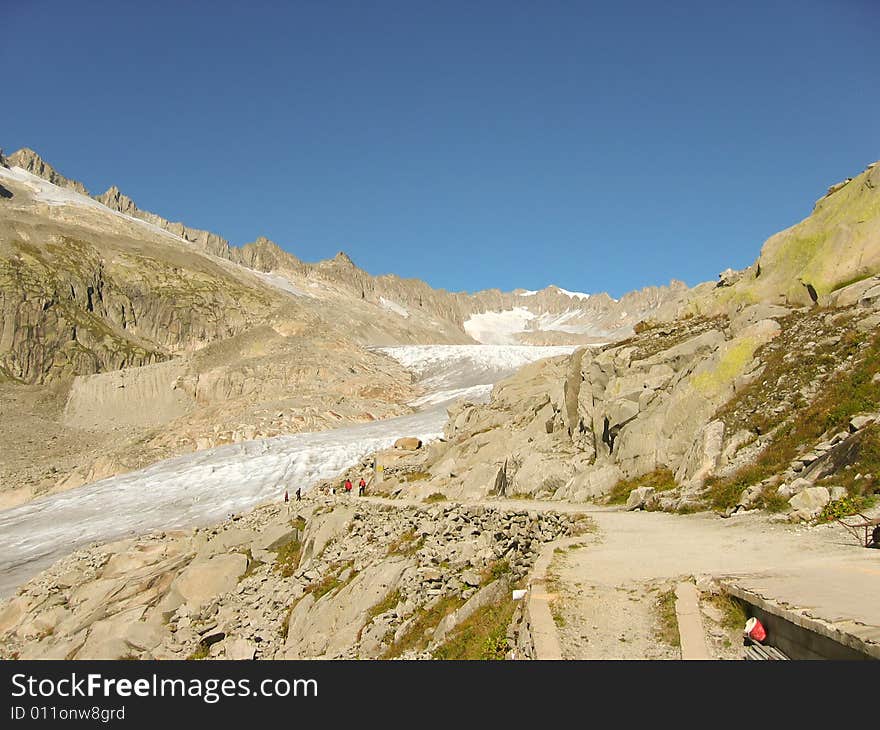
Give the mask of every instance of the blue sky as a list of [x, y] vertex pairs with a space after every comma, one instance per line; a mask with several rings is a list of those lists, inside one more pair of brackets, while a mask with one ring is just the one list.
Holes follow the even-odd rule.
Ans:
[[612, 295], [679, 277], [691, 285], [753, 262], [765, 238], [805, 217], [827, 186], [880, 159], [880, 86], [875, 43], [880, 31], [880, 4], [869, 0], [778, 0], [774, 2], [517, 2], [387, 2], [109, 3], [0, 0], [4, 7], [0, 67], [4, 69], [0, 144], [9, 152], [26, 145], [97, 194], [115, 183], [143, 208], [220, 234], [239, 245], [264, 234], [307, 261], [345, 251], [367, 271], [417, 277], [449, 290], [539, 288], [551, 283], [579, 291], [609, 291]]

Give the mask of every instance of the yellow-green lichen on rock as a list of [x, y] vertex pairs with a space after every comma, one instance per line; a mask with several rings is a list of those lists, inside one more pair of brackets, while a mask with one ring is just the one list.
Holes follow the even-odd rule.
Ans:
[[756, 338], [749, 336], [744, 336], [732, 341], [723, 346], [720, 352], [718, 361], [715, 365], [694, 374], [691, 379], [691, 385], [702, 395], [708, 398], [714, 398], [729, 388], [735, 379], [745, 371], [746, 367], [752, 360], [755, 352], [760, 343]]
[[756, 262], [742, 271], [738, 279], [729, 286], [702, 285], [693, 289], [688, 300], [679, 310], [679, 314], [690, 312], [709, 316], [761, 302], [786, 305], [809, 306], [816, 300], [819, 305], [826, 303], [829, 294], [845, 286], [880, 273], [880, 163], [874, 163], [859, 175], [843, 184], [833, 186], [817, 203], [809, 217], [767, 239]]
[[821, 199], [810, 216], [803, 221], [773, 236], [765, 243], [758, 261], [733, 288], [736, 297], [746, 299], [750, 294], [763, 301], [810, 305], [813, 300], [806, 285], [811, 285], [819, 298], [842, 286], [880, 272], [880, 165], [875, 163], [860, 175]]

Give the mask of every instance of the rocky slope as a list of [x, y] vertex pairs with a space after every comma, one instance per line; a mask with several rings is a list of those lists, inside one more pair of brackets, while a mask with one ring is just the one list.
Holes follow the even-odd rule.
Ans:
[[484, 639], [492, 638], [491, 657], [500, 659], [511, 652], [518, 638], [507, 631], [515, 610], [510, 588], [523, 579], [543, 543], [574, 533], [584, 526], [571, 516], [446, 505], [393, 508], [351, 498], [337, 501], [314, 496], [287, 508], [270, 505], [212, 528], [183, 533], [156, 534], [81, 551], [53, 566], [0, 608], [0, 655], [4, 658], [157, 658], [298, 659], [305, 658], [454, 657], [469, 621], [479, 617], [492, 619], [493, 634], [468, 643], [485, 652]]
[[[622, 501], [627, 507], [687, 511], [715, 508], [727, 514], [756, 506], [789, 513], [796, 520], [866, 508], [880, 488], [880, 342], [880, 297], [880, 279], [875, 279], [860, 304], [828, 310], [758, 304], [746, 307], [735, 317], [693, 318], [648, 329], [622, 343], [545, 360], [528, 366], [495, 387], [488, 404], [460, 403], [450, 409], [445, 439], [415, 453], [387, 452], [369, 457], [384, 465], [382, 478], [373, 488], [389, 494], [422, 497], [439, 493], [458, 499], [479, 500], [495, 494], [583, 502]], [[842, 297], [865, 289], [862, 283], [840, 291]], [[350, 474], [363, 473], [369, 461]]]

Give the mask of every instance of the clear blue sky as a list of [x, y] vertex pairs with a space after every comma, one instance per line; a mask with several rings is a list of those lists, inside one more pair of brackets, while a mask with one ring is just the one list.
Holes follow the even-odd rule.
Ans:
[[572, 290], [622, 292], [679, 277], [691, 285], [752, 262], [767, 236], [805, 217], [826, 187], [880, 158], [879, 3], [873, 0], [530, 2], [382, 2], [62, 2], [2, 0], [0, 144], [8, 151], [31, 145], [63, 173], [82, 180], [94, 194], [115, 183], [144, 209], [219, 233], [238, 245], [264, 234], [307, 261], [330, 257], [342, 248], [367, 271], [414, 276], [450, 290], [537, 288], [553, 283]]

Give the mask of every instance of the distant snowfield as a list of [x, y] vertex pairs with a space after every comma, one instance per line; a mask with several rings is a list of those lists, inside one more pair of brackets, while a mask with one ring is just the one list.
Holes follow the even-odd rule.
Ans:
[[517, 307], [513, 309], [496, 312], [492, 311], [475, 314], [463, 323], [463, 327], [468, 335], [477, 341], [484, 344], [504, 345], [517, 343], [515, 335], [527, 331], [529, 323], [536, 318], [535, 314], [523, 307]]
[[[528, 332], [540, 332], [557, 331], [572, 334], [591, 334], [595, 328], [589, 323], [569, 323], [585, 315], [581, 310], [571, 309], [559, 314], [546, 313], [537, 315], [522, 306], [510, 310], [485, 312], [473, 315], [463, 323], [464, 330], [474, 339], [484, 344], [501, 345], [518, 343], [517, 335]], [[560, 291], [575, 298], [587, 299], [589, 295]], [[520, 296], [528, 296], [529, 292]]]
[[408, 416], [318, 432], [251, 441], [183, 455], [128, 474], [114, 477], [0, 512], [0, 596], [7, 595], [40, 570], [85, 544], [114, 540], [158, 530], [181, 528], [213, 523], [264, 502], [281, 499], [285, 490], [307, 489], [353, 465], [372, 451], [389, 447], [400, 436], [416, 436], [427, 442], [441, 436], [446, 420], [446, 405], [461, 396], [473, 400], [487, 397], [492, 384], [528, 362], [573, 351], [572, 347], [556, 347], [439, 345], [378, 348], [407, 367], [430, 392], [416, 403], [424, 410]]

